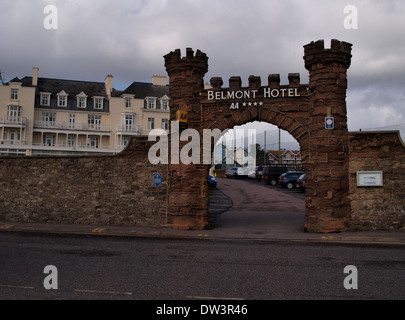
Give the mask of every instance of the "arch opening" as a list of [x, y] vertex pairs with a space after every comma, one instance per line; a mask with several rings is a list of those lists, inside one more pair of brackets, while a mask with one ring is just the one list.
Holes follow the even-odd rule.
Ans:
[[[244, 124], [235, 126], [224, 131], [214, 148], [213, 155], [214, 164], [211, 168], [210, 174], [215, 176], [217, 188], [209, 192], [209, 220], [212, 228], [230, 228], [244, 230], [248, 228], [259, 234], [269, 233], [303, 231], [305, 216], [305, 194], [297, 186], [297, 182], [294, 178], [298, 178], [303, 174], [299, 143], [290, 133], [270, 123], [262, 121], [251, 121]], [[277, 177], [288, 171], [288, 181], [282, 184], [270, 184], [272, 178]], [[229, 209], [229, 199], [233, 206]], [[236, 176], [232, 175], [236, 167]], [[253, 139], [248, 136], [254, 134]], [[263, 172], [267, 175], [265, 179]]]

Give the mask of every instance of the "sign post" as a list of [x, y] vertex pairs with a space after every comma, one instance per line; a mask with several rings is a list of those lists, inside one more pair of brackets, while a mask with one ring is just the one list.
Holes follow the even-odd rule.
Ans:
[[180, 132], [188, 128], [188, 116], [187, 111], [179, 110], [178, 110], [176, 114], [176, 121], [180, 122], [179, 123], [179, 128]]

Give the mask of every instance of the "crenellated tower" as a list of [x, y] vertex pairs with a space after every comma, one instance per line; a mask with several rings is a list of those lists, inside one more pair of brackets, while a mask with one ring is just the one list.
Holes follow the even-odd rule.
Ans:
[[[320, 40], [304, 46], [304, 52], [305, 68], [309, 71], [309, 120], [307, 126], [310, 136], [308, 168], [307, 172], [308, 178], [306, 197], [306, 216], [305, 229], [314, 232], [343, 231], [350, 216], [350, 203], [348, 199], [349, 186], [348, 182], [349, 168], [349, 135], [347, 125], [346, 94], [347, 88], [347, 71], [351, 63], [351, 44], [332, 39], [330, 49], [325, 48], [324, 41]], [[326, 129], [325, 122], [326, 117], [333, 118], [334, 124], [333, 129]]]
[[200, 94], [204, 89], [204, 76], [208, 70], [208, 57], [199, 50], [195, 53], [192, 49], [187, 48], [185, 57], [181, 57], [181, 51], [178, 49], [164, 56], [166, 69], [169, 76], [170, 94], [170, 103], [171, 117], [169, 147], [171, 158], [169, 166], [168, 208], [167, 221], [168, 226], [181, 229], [203, 229], [209, 226], [208, 217], [208, 197], [209, 189], [207, 179], [210, 166], [199, 164], [185, 164], [181, 161], [175, 161], [180, 158], [176, 151], [180, 151], [188, 142], [184, 141], [174, 141], [178, 138], [171, 140], [172, 136], [176, 134], [176, 129], [172, 127], [172, 123], [175, 123], [177, 111], [187, 112], [187, 126], [198, 131], [201, 138], [202, 134], [201, 98]]

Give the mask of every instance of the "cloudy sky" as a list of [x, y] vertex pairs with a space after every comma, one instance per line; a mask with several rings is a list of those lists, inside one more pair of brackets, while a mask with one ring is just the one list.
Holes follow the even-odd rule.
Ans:
[[[308, 72], [304, 69], [303, 54], [303, 45], [323, 38], [328, 47], [332, 38], [353, 43], [353, 58], [349, 74], [349, 86], [347, 99], [349, 130], [405, 125], [405, 1], [399, 0], [195, 0], [0, 0], [0, 69], [5, 80], [31, 75], [33, 66], [39, 66], [41, 77], [96, 81], [102, 82], [107, 74], [113, 74], [115, 89], [123, 89], [134, 81], [150, 82], [153, 74], [166, 75], [163, 58], [165, 54], [178, 48], [184, 53], [186, 48], [200, 49], [209, 56], [209, 69], [205, 82], [215, 75], [223, 77], [226, 87], [229, 76], [241, 76], [243, 84], [247, 84], [249, 75], [261, 76], [263, 84], [267, 83], [267, 74], [280, 73], [282, 84], [287, 84], [287, 73], [301, 73], [301, 83], [308, 83]], [[57, 21], [49, 19], [51, 12], [43, 13], [46, 5], [53, 5], [57, 10]], [[55, 27], [55, 21], [58, 29], [49, 29], [50, 24]], [[345, 8], [350, 5], [352, 10], [345, 12]]]

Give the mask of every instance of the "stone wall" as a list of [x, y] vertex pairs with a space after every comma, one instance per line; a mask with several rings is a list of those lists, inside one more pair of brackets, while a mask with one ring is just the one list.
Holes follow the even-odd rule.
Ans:
[[[112, 156], [74, 156], [42, 157], [14, 157], [0, 158], [0, 221], [29, 222], [40, 222], [70, 224], [148, 225], [165, 225], [167, 213], [167, 165], [151, 165], [148, 160], [148, 151], [151, 143], [145, 137], [132, 139], [128, 147], [120, 154]], [[154, 173], [161, 173], [163, 184], [157, 188], [153, 183]]]
[[[351, 218], [349, 222], [348, 230], [393, 230], [405, 228], [405, 146], [400, 137], [399, 132], [358, 132], [354, 133], [350, 133], [349, 198], [351, 202]], [[357, 171], [383, 171], [383, 187], [357, 187], [356, 178]]]
[[[147, 137], [132, 139], [129, 146], [120, 154], [113, 156], [16, 157], [0, 158], [0, 221], [9, 222], [39, 222], [69, 224], [134, 225], [167, 226], [178, 228], [189, 228], [191, 227], [177, 221], [179, 212], [169, 212], [168, 200], [169, 174], [167, 165], [151, 165], [148, 160], [148, 153], [151, 143], [147, 141]], [[350, 132], [349, 197], [351, 207], [351, 217], [346, 223], [346, 230], [395, 230], [405, 228], [405, 146], [397, 132]], [[356, 176], [357, 171], [383, 171], [384, 187], [357, 187]], [[194, 185], [195, 194], [189, 195], [190, 184], [183, 184], [184, 190], [172, 190], [173, 195], [180, 191], [184, 201], [192, 209], [201, 205], [194, 201], [200, 198], [206, 201], [208, 197], [201, 185]], [[160, 187], [153, 185], [153, 175], [160, 172], [163, 181]], [[176, 200], [181, 210], [179, 194]], [[195, 172], [201, 168], [188, 168]]]

